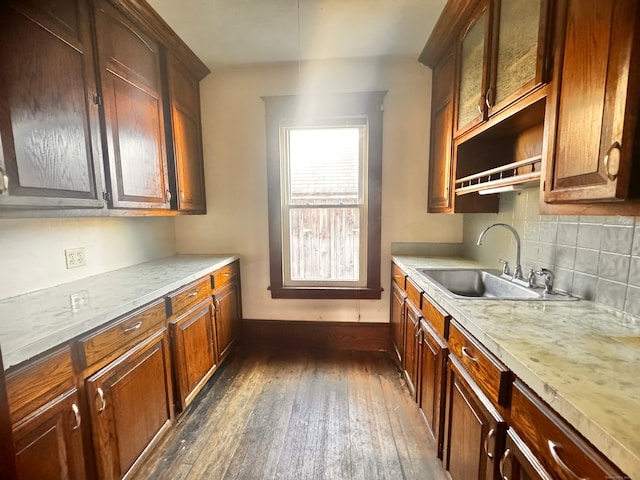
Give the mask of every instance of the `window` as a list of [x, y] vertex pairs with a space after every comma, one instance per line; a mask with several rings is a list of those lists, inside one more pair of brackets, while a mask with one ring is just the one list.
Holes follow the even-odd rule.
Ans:
[[267, 116], [267, 152], [269, 191], [269, 212], [271, 292], [273, 298], [380, 298], [380, 217], [382, 100], [384, 93], [368, 93], [310, 97], [265, 97]]

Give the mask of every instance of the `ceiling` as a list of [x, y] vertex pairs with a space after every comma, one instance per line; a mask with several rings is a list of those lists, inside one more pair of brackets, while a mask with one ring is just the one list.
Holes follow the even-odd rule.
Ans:
[[445, 4], [445, 0], [181, 0], [147, 0], [195, 53], [212, 69], [249, 64], [329, 59], [400, 56], [418, 57]]

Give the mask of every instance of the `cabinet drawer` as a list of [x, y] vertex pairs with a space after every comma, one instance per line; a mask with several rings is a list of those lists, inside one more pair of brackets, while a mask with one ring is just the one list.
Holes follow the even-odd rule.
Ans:
[[405, 289], [408, 297], [412, 303], [417, 309], [421, 309], [421, 302], [422, 292], [419, 288], [411, 279], [407, 277], [406, 280], [406, 285]]
[[79, 340], [79, 357], [82, 369], [98, 364], [102, 365], [111, 360], [116, 358], [138, 342], [164, 326], [166, 319], [166, 312], [164, 299], [159, 299], [151, 304], [120, 319], [100, 330]]
[[447, 339], [449, 332], [449, 324], [451, 317], [442, 311], [424, 294], [422, 296], [422, 306], [421, 310], [423, 315], [423, 318], [427, 320], [432, 327], [443, 339]]
[[235, 276], [239, 273], [239, 265], [237, 261], [232, 263], [217, 270], [212, 274], [213, 282], [213, 289], [217, 290], [225, 285]]
[[488, 352], [453, 320], [450, 322], [449, 340], [450, 351], [459, 359], [475, 380], [493, 402], [505, 407], [509, 404], [511, 377], [511, 372]]
[[34, 361], [25, 366], [9, 372], [6, 378], [6, 385], [11, 421], [15, 423], [40, 407], [58, 396], [75, 387], [75, 378], [73, 369], [71, 352], [69, 347], [65, 347], [42, 358]]
[[511, 423], [513, 427], [542, 464], [554, 477], [564, 480], [571, 480], [577, 478], [601, 479], [606, 478], [627, 478], [576, 432], [561, 418], [520, 381], [514, 381], [511, 403]]
[[167, 315], [179, 315], [191, 307], [203, 301], [211, 296], [211, 281], [209, 277], [204, 277], [172, 293], [167, 296]]
[[392, 277], [397, 284], [403, 289], [405, 289], [405, 285], [406, 275], [397, 265], [393, 264], [392, 265]]

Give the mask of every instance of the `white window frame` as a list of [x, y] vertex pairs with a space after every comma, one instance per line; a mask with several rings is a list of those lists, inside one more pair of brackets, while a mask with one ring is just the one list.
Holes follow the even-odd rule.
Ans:
[[[359, 288], [366, 287], [367, 283], [368, 203], [368, 147], [369, 139], [368, 123], [366, 115], [356, 117], [324, 118], [302, 123], [291, 120], [282, 120], [280, 127], [280, 163], [282, 247], [283, 287], [350, 287]], [[359, 132], [359, 152], [358, 171], [359, 197], [357, 203], [348, 203], [313, 205], [291, 205], [289, 149], [290, 131], [301, 129], [320, 129], [322, 128], [334, 129], [347, 128], [357, 128]], [[295, 280], [291, 279], [290, 221], [290, 209], [309, 209], [330, 208], [359, 208], [359, 240], [358, 279], [352, 281], [319, 279], [315, 280]]]

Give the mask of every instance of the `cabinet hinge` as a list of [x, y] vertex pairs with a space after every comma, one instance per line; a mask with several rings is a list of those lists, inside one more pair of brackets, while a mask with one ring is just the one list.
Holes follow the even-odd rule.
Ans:
[[93, 100], [94, 104], [98, 106], [102, 106], [102, 98], [100, 95], [96, 94], [93, 95]]
[[103, 193], [103, 199], [106, 201], [111, 202], [112, 199], [111, 194], [110, 192], [106, 191], [104, 192]]

